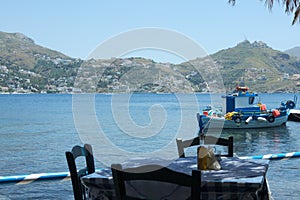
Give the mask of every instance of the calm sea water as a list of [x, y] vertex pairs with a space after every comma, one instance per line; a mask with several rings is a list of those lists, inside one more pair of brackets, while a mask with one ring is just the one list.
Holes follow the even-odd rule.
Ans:
[[[66, 94], [61, 95], [47, 94], [26, 94], [24, 95], [0, 95], [0, 142], [1, 146], [0, 169], [0, 176], [18, 175], [35, 173], [60, 172], [68, 171], [64, 153], [75, 145], [84, 143], [78, 130], [82, 127], [74, 122], [73, 111], [77, 104], [72, 103], [72, 95]], [[93, 98], [96, 119], [102, 131], [108, 139], [115, 146], [126, 151], [141, 152], [150, 152], [160, 150], [174, 140], [179, 132], [186, 131], [195, 134], [198, 130], [196, 118], [195, 102], [193, 95], [151, 94], [133, 94], [129, 100], [122, 95], [116, 96], [116, 101], [112, 101], [112, 95], [98, 94]], [[234, 135], [234, 150], [237, 155], [241, 156], [260, 155], [272, 153], [284, 153], [296, 151], [300, 151], [300, 139], [299, 135], [300, 123], [294, 122], [287, 122], [286, 126], [274, 128], [249, 130], [237, 130], [223, 131], [222, 136]], [[299, 199], [300, 195], [300, 158], [285, 160], [271, 161], [267, 175], [271, 191], [274, 199]], [[6, 184], [0, 186], [0, 199], [73, 199], [71, 181], [49, 181], [47, 182], [35, 182], [25, 185]], [[262, 101], [270, 107], [278, 107], [281, 100], [293, 99], [294, 94], [261, 94]], [[210, 95], [199, 94], [196, 99], [201, 108], [210, 103]], [[150, 134], [149, 127], [155, 134], [148, 138], [131, 136], [123, 133], [142, 129], [141, 135]], [[100, 169], [104, 165], [102, 160], [96, 160], [96, 167]], [[169, 149], [171, 154], [177, 155], [176, 147]], [[83, 110], [86, 103], [83, 98], [81, 105]]]

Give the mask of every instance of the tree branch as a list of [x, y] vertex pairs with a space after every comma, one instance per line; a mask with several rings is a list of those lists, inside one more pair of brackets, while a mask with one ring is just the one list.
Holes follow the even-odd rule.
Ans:
[[[285, 8], [285, 12], [289, 14], [290, 13], [294, 13], [294, 18], [292, 22], [292, 25], [294, 25], [297, 21], [300, 22], [300, 0], [281, 0], [282, 2], [282, 4]], [[265, 5], [269, 8], [267, 9], [272, 10], [274, 4], [274, 0], [265, 0]], [[228, 0], [228, 3], [234, 6], [236, 2], [236, 0]], [[279, 4], [280, 2], [280, 0], [276, 0], [278, 1]], [[259, 1], [264, 1], [262, 0], [261, 0]]]

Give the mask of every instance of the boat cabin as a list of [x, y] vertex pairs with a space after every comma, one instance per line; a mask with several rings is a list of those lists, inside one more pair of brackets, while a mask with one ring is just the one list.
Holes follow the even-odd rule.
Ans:
[[242, 111], [255, 112], [259, 112], [261, 108], [260, 107], [260, 106], [254, 104], [255, 100], [258, 95], [256, 93], [252, 93], [248, 92], [248, 88], [246, 87], [237, 87], [234, 93], [222, 96], [223, 102], [222, 111], [224, 115], [229, 112], [234, 112], [232, 111], [238, 112]]

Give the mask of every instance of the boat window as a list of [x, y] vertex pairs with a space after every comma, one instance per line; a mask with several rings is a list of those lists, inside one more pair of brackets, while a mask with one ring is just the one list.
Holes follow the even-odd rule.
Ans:
[[255, 97], [249, 97], [249, 104], [253, 104], [255, 99]]

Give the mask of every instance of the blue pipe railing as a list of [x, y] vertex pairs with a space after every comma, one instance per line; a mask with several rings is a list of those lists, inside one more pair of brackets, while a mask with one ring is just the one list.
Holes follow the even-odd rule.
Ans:
[[264, 155], [252, 156], [238, 157], [241, 159], [264, 159], [273, 160], [288, 159], [293, 158], [300, 157], [300, 152], [290, 152], [290, 153], [274, 154], [268, 154]]

